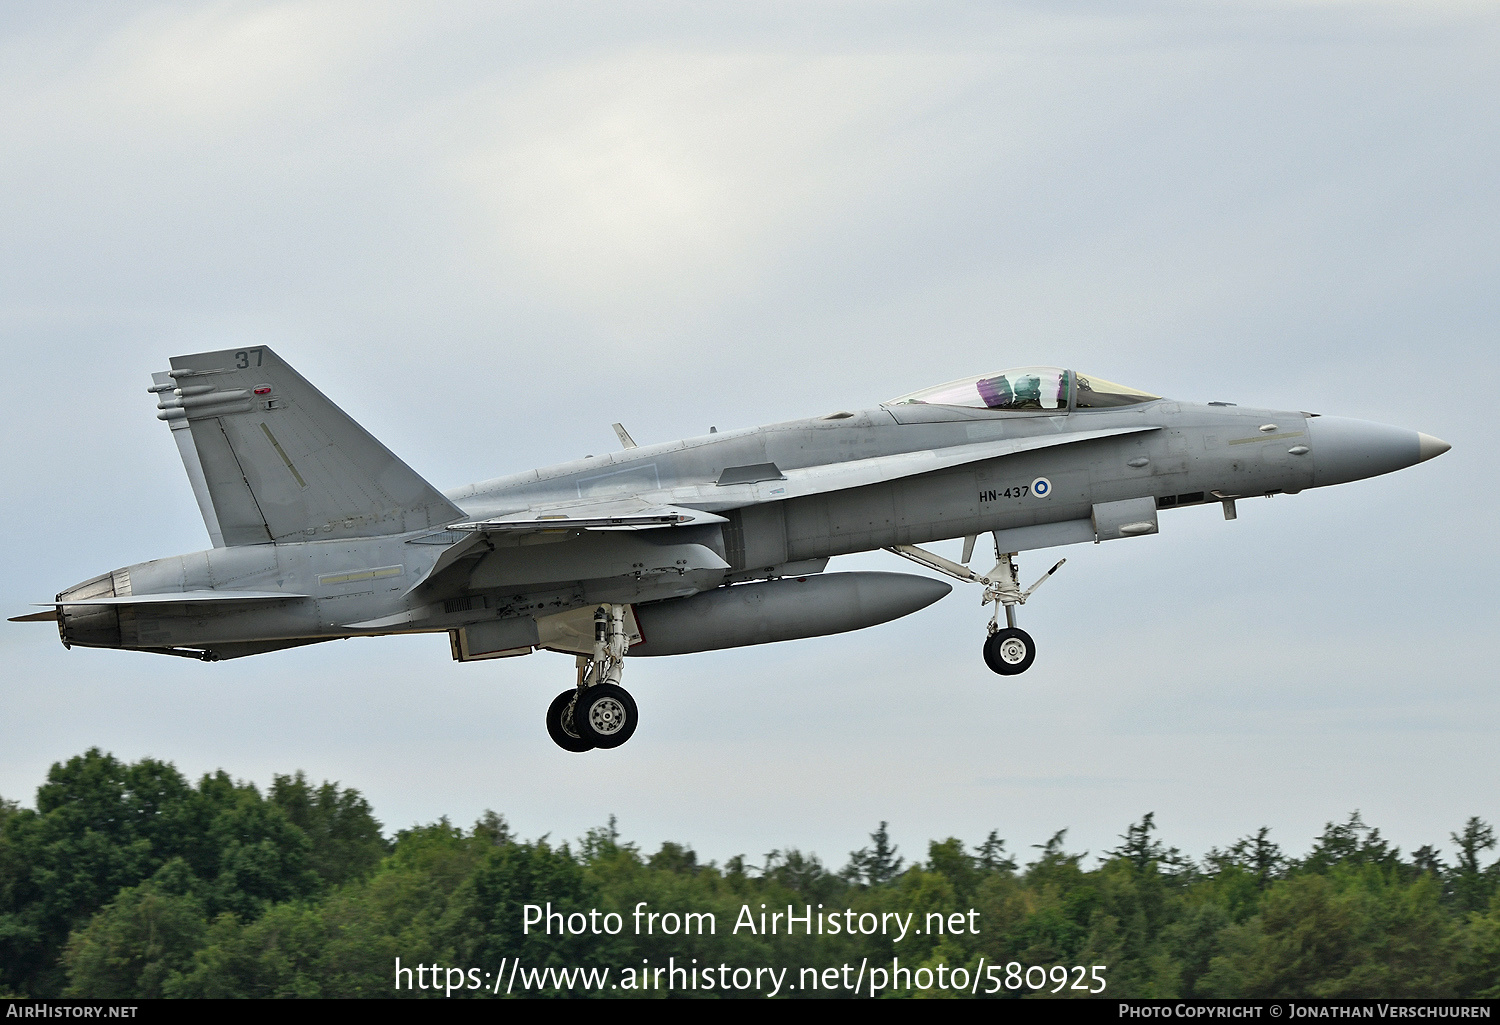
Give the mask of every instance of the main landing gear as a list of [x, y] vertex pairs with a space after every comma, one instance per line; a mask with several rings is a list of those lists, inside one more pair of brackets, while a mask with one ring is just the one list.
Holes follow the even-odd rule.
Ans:
[[637, 707], [632, 697], [620, 684], [625, 654], [629, 643], [625, 629], [625, 605], [600, 606], [594, 615], [595, 637], [593, 657], [578, 656], [578, 686], [557, 696], [549, 707], [546, 718], [549, 735], [564, 750], [575, 752], [619, 747], [631, 738], [638, 723]]
[[[956, 563], [916, 546], [908, 545], [894, 546], [890, 551], [964, 582], [981, 584], [984, 588], [982, 605], [994, 604], [995, 608], [988, 625], [988, 636], [982, 648], [986, 665], [995, 673], [1008, 676], [1020, 674], [1030, 668], [1036, 656], [1035, 643], [1029, 634], [1016, 625], [1016, 606], [1022, 604], [1066, 562], [1062, 559], [1023, 592], [1019, 586], [1014, 553], [1000, 552], [998, 534], [996, 540], [997, 565], [984, 576], [978, 575], [966, 565]], [[964, 561], [970, 557], [976, 537], [965, 538]], [[999, 626], [999, 615], [1003, 607], [1006, 619], [1006, 627]]]

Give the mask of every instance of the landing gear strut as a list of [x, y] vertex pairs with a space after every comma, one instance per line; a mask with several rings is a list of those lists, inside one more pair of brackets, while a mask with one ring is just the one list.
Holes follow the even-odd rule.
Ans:
[[[984, 661], [992, 671], [1001, 675], [1017, 675], [1030, 667], [1035, 659], [1036, 647], [1030, 635], [1016, 626], [1016, 607], [1022, 604], [1066, 562], [1062, 559], [1024, 591], [1020, 590], [1014, 553], [1001, 552], [997, 535], [995, 536], [997, 565], [987, 575], [981, 576], [966, 566], [949, 560], [916, 546], [907, 545], [895, 546], [890, 551], [964, 582], [984, 585], [983, 605], [995, 604], [995, 608], [988, 625], [988, 635], [983, 648]], [[975, 537], [965, 539], [965, 560], [971, 556]], [[1001, 608], [1005, 611], [1006, 627], [998, 625]]]
[[578, 657], [578, 685], [555, 698], [547, 713], [548, 733], [561, 748], [575, 752], [619, 747], [631, 738], [638, 723], [637, 707], [632, 697], [620, 684], [628, 641], [625, 628], [625, 605], [599, 606], [594, 615], [595, 637], [592, 657]]
[[[1001, 553], [997, 551], [997, 565], [988, 575], [982, 604], [994, 604], [995, 608], [987, 627], [987, 638], [983, 647], [984, 660], [991, 670], [1000, 675], [1019, 675], [1032, 665], [1036, 653], [1035, 643], [1030, 635], [1016, 626], [1016, 606], [1023, 603], [1042, 581], [1040, 580], [1023, 594], [1020, 590], [1013, 553]], [[1006, 627], [1002, 629], [998, 621], [1002, 606], [1006, 617]], [[1042, 580], [1062, 565], [1061, 561]]]

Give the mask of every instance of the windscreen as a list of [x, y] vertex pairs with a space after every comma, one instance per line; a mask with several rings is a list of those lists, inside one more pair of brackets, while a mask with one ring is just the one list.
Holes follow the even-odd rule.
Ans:
[[1075, 409], [1092, 409], [1118, 407], [1157, 400], [1161, 397], [1099, 378], [1074, 373], [1075, 397]]

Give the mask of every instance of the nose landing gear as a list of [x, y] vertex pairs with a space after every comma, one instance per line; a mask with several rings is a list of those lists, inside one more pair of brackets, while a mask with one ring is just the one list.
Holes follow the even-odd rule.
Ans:
[[[987, 666], [998, 675], [1019, 675], [1031, 666], [1036, 656], [1035, 643], [1029, 634], [1017, 627], [1015, 610], [1048, 578], [1063, 564], [1064, 559], [1024, 592], [1020, 591], [1014, 553], [1001, 553], [997, 551], [997, 564], [987, 576], [982, 604], [994, 604], [995, 608], [987, 627], [987, 638], [983, 647], [983, 655]], [[1006, 617], [1006, 628], [999, 627], [999, 616], [1002, 606]]]
[[[1060, 560], [1025, 591], [1020, 590], [1014, 553], [1001, 552], [996, 536], [996, 566], [982, 577], [965, 565], [953, 562], [917, 546], [901, 545], [887, 550], [964, 582], [981, 584], [984, 588], [982, 605], [996, 605], [987, 628], [988, 635], [983, 647], [984, 661], [992, 671], [1001, 675], [1017, 675], [1027, 670], [1035, 660], [1036, 646], [1030, 635], [1016, 626], [1016, 606], [1021, 605], [1065, 563], [1066, 559]], [[965, 560], [972, 554], [974, 537], [965, 539]], [[999, 617], [1002, 607], [1005, 611], [1006, 627], [999, 627]]]
[[625, 656], [629, 643], [625, 628], [625, 606], [618, 604], [598, 607], [594, 615], [595, 635], [593, 657], [578, 656], [578, 686], [559, 695], [549, 707], [546, 718], [549, 735], [562, 749], [574, 752], [618, 747], [630, 739], [638, 723], [637, 707], [632, 697], [620, 684]]

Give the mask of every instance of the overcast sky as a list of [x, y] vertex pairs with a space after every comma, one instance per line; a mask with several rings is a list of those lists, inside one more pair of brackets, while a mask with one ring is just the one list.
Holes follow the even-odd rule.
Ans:
[[[0, 795], [30, 804], [49, 764], [92, 747], [258, 781], [298, 769], [363, 791], [389, 829], [501, 810], [525, 836], [573, 837], [617, 813], [623, 834], [649, 848], [671, 838], [716, 859], [797, 845], [839, 866], [883, 818], [907, 855], [949, 834], [975, 843], [994, 828], [1022, 853], [1067, 826], [1071, 850], [1104, 851], [1128, 823], [1153, 810], [1166, 840], [1197, 854], [1265, 825], [1294, 853], [1355, 808], [1405, 848], [1442, 842], [1472, 814], [1498, 820], [1496, 326], [1500, 321], [1500, 9], [1490, 3], [1110, 3], [10, 4], [0, 18], [0, 343], [12, 376], [1, 456], [5, 615], [104, 570], [209, 545], [175, 448], [145, 389], [174, 353], [267, 343], [439, 488], [614, 449], [613, 420], [645, 443], [873, 404], [924, 385], [1021, 364], [1065, 365], [1167, 396], [1357, 416], [1424, 430], [1454, 444], [1444, 457], [1391, 476], [1242, 505], [1232, 524], [1214, 506], [1164, 514], [1160, 536], [1023, 556], [1025, 584], [1064, 554], [1069, 563], [1020, 613], [1040, 652], [1024, 677], [995, 678], [979, 658], [987, 615], [967, 588], [909, 619], [861, 633], [629, 665], [643, 725], [626, 748], [576, 757], [551, 745], [542, 713], [574, 673], [568, 655], [453, 664], [445, 635], [350, 641], [222, 663], [61, 647], [51, 626], [0, 624]], [[888, 554], [836, 560], [831, 568], [912, 569]]]

